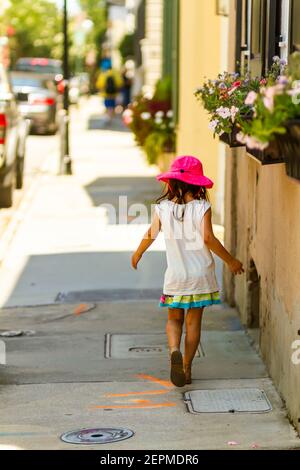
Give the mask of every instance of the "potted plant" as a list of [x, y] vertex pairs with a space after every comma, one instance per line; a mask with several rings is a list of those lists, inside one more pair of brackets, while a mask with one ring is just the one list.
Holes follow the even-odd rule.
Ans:
[[166, 170], [169, 166], [174, 157], [176, 142], [176, 136], [175, 125], [173, 121], [173, 110], [166, 111], [168, 112], [160, 111], [156, 112], [154, 119], [154, 127], [147, 137], [144, 144], [144, 148], [149, 164], [157, 164], [162, 172]]
[[287, 175], [300, 181], [300, 52], [295, 52], [291, 57], [289, 63], [289, 80], [290, 86], [288, 92], [291, 96], [295, 111], [292, 118], [289, 118], [285, 124], [286, 133], [282, 135], [280, 139], [278, 139], [278, 145], [285, 158]]
[[198, 89], [195, 93], [196, 98], [201, 101], [204, 107], [208, 112], [210, 116], [209, 128], [213, 131], [214, 136], [218, 135], [220, 140], [232, 147], [239, 147], [245, 145], [237, 140], [237, 136], [240, 131], [240, 121], [251, 119], [251, 106], [246, 103], [245, 100], [249, 92], [257, 92], [263, 82], [258, 78], [252, 79], [249, 74], [241, 78], [239, 74], [225, 72], [218, 76], [216, 80], [207, 80], [202, 87]]
[[282, 75], [286, 66], [286, 62], [281, 61], [279, 57], [274, 57], [272, 66], [266, 78], [252, 77], [248, 72], [242, 76], [238, 74], [225, 72], [217, 77], [217, 80], [207, 80], [202, 87], [197, 90], [195, 94], [198, 100], [200, 100], [210, 116], [209, 128], [214, 132], [214, 136], [218, 135], [220, 139], [231, 147], [239, 147], [246, 144], [237, 137], [241, 130], [243, 123], [251, 122], [253, 115], [253, 100], [251, 97], [256, 96], [260, 89], [269, 84], [274, 83], [278, 76]]
[[173, 112], [171, 108], [171, 82], [169, 78], [161, 79], [157, 84], [153, 98], [150, 99], [143, 96], [138, 96], [135, 100], [123, 114], [124, 123], [129, 127], [134, 134], [137, 144], [144, 150], [149, 164], [157, 164], [164, 171], [174, 157], [176, 142], [176, 133], [175, 124], [173, 120]]
[[[286, 162], [288, 174], [299, 179], [300, 151], [300, 144], [299, 140], [300, 132], [300, 100], [296, 97], [300, 96], [300, 86], [298, 81], [295, 81], [295, 76], [291, 73], [287, 71], [286, 75], [280, 75], [278, 78], [268, 82], [267, 86], [261, 88], [258, 93], [250, 93], [247, 98], [247, 102], [251, 102], [253, 106], [253, 120], [241, 123], [241, 132], [237, 137], [240, 142], [246, 144], [248, 152], [263, 164], [283, 163]], [[291, 59], [291, 68], [294, 68], [294, 62], [300, 60], [300, 56], [298, 52]]]

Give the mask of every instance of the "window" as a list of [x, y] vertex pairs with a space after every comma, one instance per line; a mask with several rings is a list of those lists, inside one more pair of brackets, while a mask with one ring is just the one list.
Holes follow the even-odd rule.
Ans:
[[263, 75], [265, 68], [265, 52], [266, 18], [266, 0], [251, 0], [251, 19], [250, 26], [251, 24], [250, 45], [250, 69], [253, 74], [259, 76]]
[[261, 23], [262, 0], [252, 0], [251, 29], [251, 52], [254, 57], [261, 55], [262, 50], [262, 46], [261, 42], [262, 38], [262, 21]]
[[273, 63], [273, 56], [283, 56], [281, 49], [283, 48], [283, 26], [284, 16], [283, 14], [284, 0], [267, 0], [266, 11], [266, 37], [265, 60], [265, 69], [268, 71]]
[[236, 4], [236, 15], [237, 19], [236, 36], [236, 69], [238, 72], [246, 70], [249, 68], [248, 60], [249, 56], [249, 24], [248, 20], [249, 4], [249, 0], [238, 0]]
[[293, 52], [297, 50], [300, 51], [300, 0], [293, 0], [292, 4], [292, 8], [291, 29], [291, 52]]

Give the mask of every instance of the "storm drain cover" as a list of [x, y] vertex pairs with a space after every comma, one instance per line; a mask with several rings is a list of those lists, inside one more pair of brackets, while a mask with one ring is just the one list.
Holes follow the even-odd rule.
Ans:
[[87, 445], [98, 444], [105, 444], [125, 440], [131, 438], [134, 434], [134, 432], [128, 429], [120, 428], [100, 428], [98, 429], [84, 429], [80, 430], [72, 431], [65, 433], [61, 436], [61, 440], [67, 443], [74, 444], [83, 444]]
[[[165, 333], [141, 334], [111, 334], [109, 333], [105, 335], [105, 358], [142, 358], [158, 356], [168, 356], [168, 351], [167, 339]], [[201, 346], [200, 344], [196, 354], [196, 357], [204, 356]], [[184, 344], [184, 336], [183, 334], [182, 343], [182, 347]]]
[[189, 392], [186, 392], [184, 396], [189, 412], [194, 414], [203, 413], [264, 413], [272, 411], [272, 407], [264, 391], [259, 389], [247, 389], [229, 389], [207, 390], [197, 390]]

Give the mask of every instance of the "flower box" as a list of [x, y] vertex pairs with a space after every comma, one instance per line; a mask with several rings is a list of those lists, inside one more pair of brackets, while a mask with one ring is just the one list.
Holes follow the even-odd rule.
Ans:
[[238, 141], [237, 138], [238, 133], [239, 135], [240, 129], [239, 127], [235, 125], [231, 133], [224, 133], [219, 136], [219, 139], [224, 143], [228, 145], [232, 148], [242, 147], [245, 145], [244, 144]]
[[264, 165], [281, 164], [285, 162], [285, 160], [280, 148], [276, 138], [276, 140], [270, 142], [269, 146], [264, 150], [254, 149], [250, 149], [250, 148], [246, 146], [247, 153], [257, 161], [261, 164]]
[[286, 165], [286, 169], [287, 175], [300, 181], [300, 119], [295, 119], [287, 122], [286, 126], [287, 130], [287, 133], [278, 139], [278, 145], [284, 158]]

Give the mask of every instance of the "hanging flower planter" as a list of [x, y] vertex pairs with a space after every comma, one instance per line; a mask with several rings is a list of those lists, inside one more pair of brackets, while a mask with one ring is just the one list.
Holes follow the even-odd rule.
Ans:
[[267, 148], [263, 150], [250, 148], [246, 146], [247, 153], [253, 157], [257, 161], [264, 166], [267, 165], [277, 164], [281, 164], [285, 162], [285, 160], [277, 139], [270, 142]]
[[287, 122], [286, 127], [287, 131], [285, 135], [281, 136], [278, 140], [278, 145], [285, 160], [286, 164], [286, 169], [287, 175], [300, 181], [300, 119], [294, 119]]

